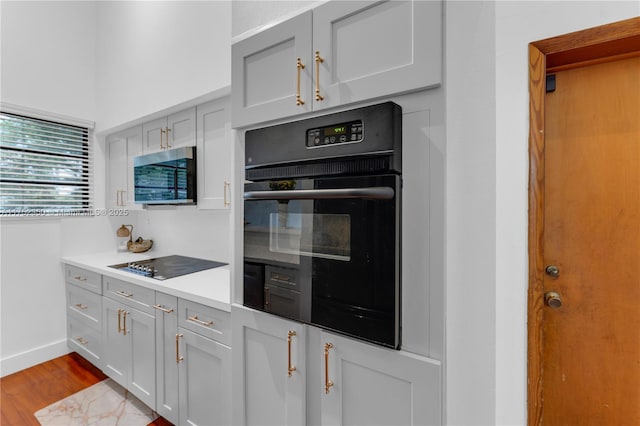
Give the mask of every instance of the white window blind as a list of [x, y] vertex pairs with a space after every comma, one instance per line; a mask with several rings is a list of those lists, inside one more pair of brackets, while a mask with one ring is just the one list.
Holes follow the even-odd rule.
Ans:
[[43, 215], [78, 215], [92, 213], [92, 186], [89, 135], [89, 129], [50, 121], [1, 112], [0, 117], [0, 215], [38, 216]]

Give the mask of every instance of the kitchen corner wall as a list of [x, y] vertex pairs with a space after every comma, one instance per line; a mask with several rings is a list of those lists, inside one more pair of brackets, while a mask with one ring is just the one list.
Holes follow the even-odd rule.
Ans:
[[[95, 196], [97, 208], [104, 208], [105, 200], [104, 135], [112, 128], [125, 126], [148, 115], [228, 86], [230, 82], [231, 1], [120, 2], [76, 1], [4, 1], [0, 3], [2, 53], [0, 84], [2, 102], [51, 113], [95, 122]], [[61, 257], [116, 249], [115, 231], [121, 223], [136, 224], [135, 234], [154, 239], [158, 247], [168, 251], [179, 250], [185, 254], [205, 253], [224, 260], [228, 259], [229, 214], [180, 207], [161, 211], [131, 212], [130, 217], [90, 217], [27, 219], [0, 219], [0, 377], [67, 353], [65, 295]]]

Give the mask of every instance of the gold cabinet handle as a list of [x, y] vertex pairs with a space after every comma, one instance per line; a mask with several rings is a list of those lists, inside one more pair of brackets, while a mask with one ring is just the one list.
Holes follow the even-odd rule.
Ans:
[[300, 91], [301, 71], [301, 70], [305, 68], [305, 65], [301, 62], [301, 58], [298, 57], [296, 62], [297, 72], [296, 96], [296, 105], [299, 106], [304, 105], [305, 102], [301, 99]]
[[324, 97], [320, 95], [320, 80], [319, 78], [320, 64], [324, 62], [324, 59], [320, 56], [319, 51], [315, 51], [315, 62], [316, 66], [315, 81], [316, 82], [315, 89], [315, 100], [317, 101], [321, 101], [325, 98]]
[[88, 306], [81, 303], [77, 303], [79, 304], [75, 304], [76, 307], [81, 310], [85, 310], [89, 307]]
[[179, 355], [179, 339], [184, 335], [179, 333], [180, 334], [176, 334], [176, 362], [177, 364], [181, 362], [184, 358], [183, 357]]
[[292, 341], [292, 336], [296, 336], [296, 332], [291, 330], [289, 331], [288, 332], [287, 338], [288, 346], [288, 377], [292, 377], [292, 371], [296, 371], [296, 367], [292, 365], [291, 359]]
[[162, 306], [162, 305], [159, 304], [152, 306], [156, 309], [160, 310], [165, 313], [170, 313], [174, 312], [174, 309], [172, 308], [167, 308]]
[[328, 394], [330, 389], [335, 384], [330, 380], [329, 379], [329, 350], [334, 347], [332, 343], [325, 343], [324, 347], [325, 369], [325, 394]]
[[227, 196], [230, 186], [230, 184], [226, 179], [224, 182], [223, 191], [224, 203], [224, 207], [228, 207], [230, 204], [229, 200]]
[[74, 279], [78, 281], [86, 281], [87, 279], [86, 277], [82, 276], [75, 276]]
[[85, 339], [82, 337], [76, 337], [75, 339], [80, 343], [83, 345], [87, 345], [89, 342]]
[[121, 316], [122, 310], [120, 309], [117, 310], [118, 316], [118, 332], [119, 334], [122, 330], [121, 321]]
[[115, 293], [122, 297], [129, 298], [133, 296], [133, 293], [127, 293], [123, 291], [119, 290], [115, 291]]
[[166, 129], [162, 128], [160, 130], [160, 149], [165, 149], [165, 148], [163, 144], [163, 135], [165, 134], [165, 130]]
[[171, 145], [169, 143], [169, 133], [171, 130], [171, 129], [167, 127], [166, 129], [165, 127], [166, 141], [165, 149], [167, 149], [171, 148]]
[[129, 313], [125, 310], [122, 310], [123, 318], [123, 325], [122, 332], [123, 330], [123, 335], [127, 335], [126, 324], [126, 318]]
[[195, 316], [188, 317], [188, 320], [195, 323], [203, 326], [210, 327], [213, 325], [213, 321], [211, 320], [207, 322], [200, 320], [197, 315], [193, 315]]

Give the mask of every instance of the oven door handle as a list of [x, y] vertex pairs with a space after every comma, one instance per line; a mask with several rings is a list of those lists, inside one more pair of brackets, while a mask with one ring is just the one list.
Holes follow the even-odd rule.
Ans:
[[368, 187], [366, 188], [351, 188], [329, 189], [299, 190], [250, 191], [244, 193], [244, 200], [305, 200], [328, 199], [367, 199], [384, 200], [393, 199], [395, 195], [394, 189], [390, 187]]

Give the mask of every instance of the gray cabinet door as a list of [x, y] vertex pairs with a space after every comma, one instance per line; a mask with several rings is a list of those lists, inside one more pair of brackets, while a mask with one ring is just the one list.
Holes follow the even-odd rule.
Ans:
[[156, 305], [159, 309], [156, 313], [156, 389], [157, 413], [174, 424], [179, 424], [179, 399], [178, 370], [176, 337], [178, 333], [177, 308], [177, 297], [156, 292]]
[[[311, 51], [312, 17], [311, 10], [236, 43], [232, 47], [232, 126], [238, 127], [283, 117], [287, 117], [311, 111], [313, 103], [311, 99], [311, 82], [313, 69]], [[304, 67], [297, 68], [298, 57]]]
[[139, 209], [140, 207], [135, 205], [134, 188], [133, 163], [133, 158], [142, 154], [142, 126], [137, 126], [108, 136], [106, 140], [107, 160], [107, 207], [114, 208], [119, 208], [126, 207], [129, 209]]
[[155, 340], [155, 319], [153, 316], [133, 308], [126, 307], [127, 314], [124, 322], [129, 343], [130, 351], [130, 365], [128, 389], [143, 402], [150, 407], [155, 410], [156, 406], [155, 392], [156, 388]]
[[148, 406], [155, 410], [156, 403], [155, 398], [155, 318], [151, 315], [104, 297], [103, 302], [103, 340], [104, 372], [116, 382], [127, 389]]
[[232, 145], [230, 102], [228, 96], [220, 100], [212, 101], [197, 107], [197, 150], [198, 198], [197, 205], [199, 209], [229, 210], [231, 201], [229, 187], [231, 179]]
[[229, 425], [231, 416], [231, 348], [222, 344], [199, 335], [187, 329], [179, 328], [179, 335], [180, 339], [179, 354], [181, 358], [179, 366], [180, 423], [184, 425]]
[[[321, 332], [321, 347], [316, 349], [323, 352], [322, 362], [314, 373], [319, 375], [324, 387], [327, 381], [333, 383], [321, 395], [321, 425], [348, 425], [353, 424], [372, 425], [435, 425], [442, 424], [440, 391], [441, 385], [441, 368], [439, 362], [406, 353], [372, 345], [325, 332]], [[332, 345], [325, 349], [326, 344]]]
[[[234, 306], [232, 310], [232, 334], [234, 355], [232, 369], [234, 379], [233, 394], [233, 424], [242, 425], [301, 425], [306, 423], [306, 330], [303, 324], [282, 319], [268, 314]], [[290, 352], [288, 337], [291, 333]]]
[[124, 387], [128, 387], [129, 350], [128, 338], [122, 332], [122, 310], [123, 306], [108, 298], [103, 298], [102, 308], [103, 306], [103, 357], [104, 373], [114, 380], [115, 382]]
[[314, 77], [314, 90], [318, 89], [322, 100], [314, 99], [314, 110], [342, 105], [439, 85], [441, 81], [442, 55], [442, 4], [438, 1], [407, 0], [374, 2], [367, 1], [329, 2], [319, 6], [313, 10], [313, 51], [318, 53], [323, 62], [312, 65], [317, 73]]

